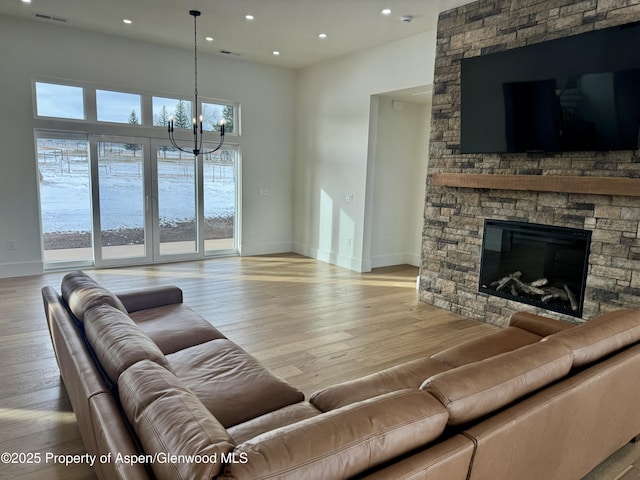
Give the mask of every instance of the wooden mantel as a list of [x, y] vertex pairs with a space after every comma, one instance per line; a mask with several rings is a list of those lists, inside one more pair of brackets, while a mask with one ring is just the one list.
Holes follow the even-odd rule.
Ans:
[[608, 177], [575, 176], [537, 175], [472, 174], [456, 173], [434, 173], [432, 177], [432, 184], [438, 186], [472, 188], [550, 192], [629, 196], [640, 197], [640, 178]]

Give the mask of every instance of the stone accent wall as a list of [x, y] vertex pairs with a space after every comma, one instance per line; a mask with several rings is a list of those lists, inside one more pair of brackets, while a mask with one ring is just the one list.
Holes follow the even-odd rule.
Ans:
[[482, 0], [441, 14], [438, 27], [429, 164], [423, 234], [423, 247], [419, 294], [422, 301], [497, 325], [504, 325], [513, 312], [523, 310], [572, 321], [576, 319], [513, 301], [478, 293], [478, 280], [484, 218], [524, 221], [587, 229], [593, 232], [583, 319], [587, 320], [603, 312], [621, 308], [640, 308], [640, 197], [532, 192], [441, 187], [432, 185], [431, 174], [440, 172], [532, 175], [571, 175], [640, 177], [640, 154], [632, 152], [587, 152], [556, 154], [460, 154], [460, 58], [485, 54], [640, 20], [640, 0]]

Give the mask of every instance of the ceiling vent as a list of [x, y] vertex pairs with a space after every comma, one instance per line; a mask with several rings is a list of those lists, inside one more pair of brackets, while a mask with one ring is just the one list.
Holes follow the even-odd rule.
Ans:
[[33, 16], [36, 18], [41, 20], [52, 21], [63, 23], [69, 22], [68, 21], [68, 19], [63, 17], [56, 16], [35, 12], [34, 11]]

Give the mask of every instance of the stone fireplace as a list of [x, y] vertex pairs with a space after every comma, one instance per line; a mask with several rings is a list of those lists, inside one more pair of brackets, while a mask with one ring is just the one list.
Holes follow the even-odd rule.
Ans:
[[[534, 3], [517, 0], [481, 0], [441, 14], [438, 26], [429, 163], [422, 244], [423, 249], [419, 293], [422, 301], [497, 325], [504, 325], [513, 311], [526, 310], [571, 321], [587, 320], [603, 312], [621, 308], [640, 308], [640, 153], [632, 151], [600, 152], [497, 154], [460, 154], [460, 58], [485, 54], [610, 26], [640, 21], [640, 2], [546, 0]], [[582, 313], [579, 317], [557, 312], [479, 291], [484, 222], [486, 218], [557, 226], [592, 232]]]

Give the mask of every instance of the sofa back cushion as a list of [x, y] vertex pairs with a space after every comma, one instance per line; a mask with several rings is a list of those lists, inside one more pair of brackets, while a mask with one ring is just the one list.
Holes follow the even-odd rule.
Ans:
[[508, 352], [513, 351], [524, 346], [539, 342], [542, 337], [523, 329], [510, 326], [486, 335], [468, 340], [457, 345], [448, 348], [435, 354], [430, 357], [453, 367], [458, 367], [496, 356]]
[[[118, 383], [119, 395], [123, 410], [139, 439], [146, 455], [158, 455], [158, 461], [150, 465], [157, 480], [206, 479], [214, 478], [222, 469], [221, 456], [231, 451], [235, 445], [225, 429], [190, 390], [172, 373], [155, 363], [145, 360], [133, 365], [120, 376]], [[167, 455], [176, 456], [169, 462]]]
[[157, 345], [147, 336], [134, 321], [115, 307], [106, 304], [95, 306], [87, 311], [85, 317], [85, 334], [88, 341], [108, 378], [115, 384], [122, 373], [133, 364], [142, 360], [147, 359], [157, 363], [165, 368], [170, 369], [168, 361]]
[[549, 341], [525, 346], [513, 351], [437, 374], [426, 380], [420, 388], [427, 391], [440, 400], [449, 413], [449, 425], [459, 425], [479, 418], [505, 406], [521, 397], [534, 391], [566, 375], [570, 370], [572, 363], [572, 355], [570, 350], [560, 342]]
[[566, 345], [573, 353], [574, 358], [573, 367], [581, 367], [634, 343], [640, 341], [640, 311], [628, 309], [604, 313], [589, 321], [564, 331], [556, 333], [546, 338], [545, 341], [552, 339]]
[[423, 357], [362, 377], [340, 383], [315, 392], [310, 396], [310, 401], [315, 407], [324, 412], [390, 392], [405, 389], [415, 389], [421, 385], [425, 379], [452, 368], [448, 365], [435, 359]]
[[277, 479], [281, 480], [353, 478], [372, 468], [422, 447], [439, 437], [445, 429], [448, 414], [439, 402], [429, 394], [415, 389], [401, 390], [351, 404], [262, 434], [239, 445], [234, 452], [241, 461], [228, 465], [220, 478], [227, 480]]
[[80, 322], [84, 322], [85, 313], [94, 306], [105, 304], [110, 305], [125, 313], [128, 312], [118, 297], [100, 285], [93, 279], [81, 271], [73, 271], [64, 276], [61, 286], [61, 293], [70, 310], [73, 314]]

